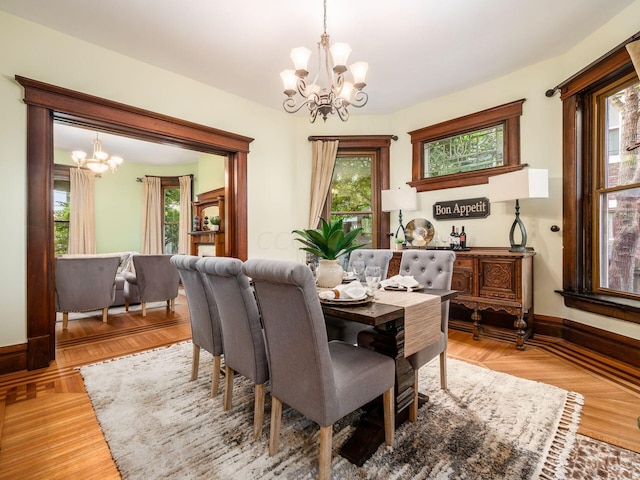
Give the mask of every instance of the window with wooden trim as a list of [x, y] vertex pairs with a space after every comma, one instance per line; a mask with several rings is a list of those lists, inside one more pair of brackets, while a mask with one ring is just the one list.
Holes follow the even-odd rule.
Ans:
[[55, 255], [65, 254], [68, 252], [69, 232], [70, 204], [70, 179], [69, 166], [59, 165], [54, 165], [53, 173], [54, 177], [53, 198], [54, 237], [54, 251]]
[[634, 147], [638, 140], [640, 109], [638, 100], [640, 82], [623, 44], [577, 74], [560, 86], [563, 109], [563, 210], [564, 220], [563, 247], [563, 294], [566, 306], [640, 323], [640, 149]]
[[410, 132], [413, 147], [412, 162], [412, 185], [419, 191], [431, 190], [487, 183], [488, 177], [523, 168], [520, 162], [520, 117], [522, 113], [522, 105], [525, 100], [521, 99], [513, 102]]
[[389, 237], [390, 221], [389, 214], [381, 211], [380, 191], [389, 188], [390, 152], [391, 139], [398, 139], [389, 135], [370, 135], [366, 136], [309, 137], [309, 140], [339, 140], [338, 151], [332, 181], [332, 185], [322, 214], [323, 218], [345, 218], [344, 222], [350, 222], [355, 226], [362, 226], [365, 234], [363, 241], [368, 243], [371, 248], [389, 248]]

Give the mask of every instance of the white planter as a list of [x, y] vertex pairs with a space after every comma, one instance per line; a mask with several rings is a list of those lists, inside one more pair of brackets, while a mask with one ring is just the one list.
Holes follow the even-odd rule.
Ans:
[[320, 259], [316, 271], [317, 287], [325, 287], [329, 288], [334, 287], [342, 283], [344, 270], [341, 265], [338, 264], [339, 260], [334, 260]]
[[219, 231], [219, 228], [220, 226], [216, 224], [217, 225], [211, 225], [210, 227], [211, 231]]

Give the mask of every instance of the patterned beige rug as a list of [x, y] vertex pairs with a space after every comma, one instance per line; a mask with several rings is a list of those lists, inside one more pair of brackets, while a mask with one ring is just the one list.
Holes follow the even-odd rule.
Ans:
[[[222, 412], [221, 397], [209, 398], [211, 357], [204, 351], [201, 360], [201, 374], [195, 382], [190, 382], [191, 343], [185, 342], [161, 349], [80, 368], [86, 387], [116, 463], [125, 479], [171, 478], [216, 479], [304, 479], [317, 477], [318, 427], [295, 411], [284, 407], [280, 451], [274, 458], [267, 456], [270, 400], [267, 394], [265, 427], [258, 441], [252, 441], [252, 386], [238, 376], [235, 380], [234, 406], [230, 412]], [[437, 361], [421, 369], [420, 388], [431, 400], [421, 408], [417, 422], [404, 424], [396, 432], [396, 442], [392, 449], [383, 445], [360, 469], [338, 455], [339, 446], [348, 438], [358, 417], [357, 413], [344, 418], [334, 426], [333, 479], [463, 479], [599, 478], [582, 469], [571, 469], [580, 410], [581, 396], [554, 387], [521, 379], [450, 359], [449, 364], [449, 392], [439, 390]]]

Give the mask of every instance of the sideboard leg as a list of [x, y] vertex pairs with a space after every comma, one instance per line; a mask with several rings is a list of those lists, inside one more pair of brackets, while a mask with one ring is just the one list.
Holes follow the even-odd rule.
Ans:
[[471, 316], [471, 318], [473, 321], [473, 339], [476, 340], [480, 340], [480, 334], [481, 326], [480, 324], [481, 320], [481, 316], [479, 312], [477, 307], [475, 307], [473, 312]]
[[517, 330], [517, 334], [516, 347], [519, 350], [525, 350], [524, 338], [525, 336], [527, 325], [526, 321], [524, 319], [524, 312], [519, 314], [517, 318], [514, 322], [514, 326]]

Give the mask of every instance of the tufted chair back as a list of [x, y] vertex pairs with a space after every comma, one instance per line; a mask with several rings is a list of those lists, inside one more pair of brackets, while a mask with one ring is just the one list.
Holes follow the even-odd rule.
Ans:
[[[416, 281], [427, 288], [440, 289], [451, 289], [453, 266], [456, 256], [454, 252], [450, 250], [404, 250], [402, 256], [399, 271], [399, 275], [409, 276], [413, 276]], [[449, 301], [441, 303], [442, 325], [441, 331], [445, 332], [445, 339], [448, 327], [449, 309]]]
[[[393, 255], [392, 251], [383, 249], [358, 249], [351, 252], [348, 267], [348, 272], [353, 270], [352, 264], [354, 260], [363, 260], [365, 267], [372, 265], [373, 266], [379, 266], [381, 270], [381, 279], [386, 279], [387, 275], [389, 263]], [[364, 272], [359, 279], [361, 282], [365, 282]]]

